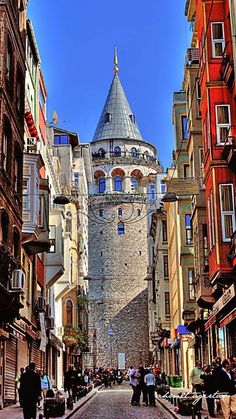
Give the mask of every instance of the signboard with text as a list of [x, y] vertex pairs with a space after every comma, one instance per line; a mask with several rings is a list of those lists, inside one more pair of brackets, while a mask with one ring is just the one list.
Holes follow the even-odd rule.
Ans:
[[194, 178], [172, 178], [172, 179], [168, 181], [169, 180], [166, 181], [167, 187], [167, 191], [171, 193], [175, 193], [177, 195], [186, 195], [199, 194], [199, 184], [198, 179]]

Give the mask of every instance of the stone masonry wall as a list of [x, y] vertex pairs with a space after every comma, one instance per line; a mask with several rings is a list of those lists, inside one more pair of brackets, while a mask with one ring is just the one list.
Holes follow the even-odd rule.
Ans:
[[[126, 367], [132, 364], [137, 365], [144, 362], [148, 362], [149, 357], [148, 344], [148, 315], [147, 284], [144, 279], [147, 273], [147, 221], [145, 216], [142, 220], [145, 210], [141, 213], [140, 217], [136, 218], [134, 223], [125, 224], [125, 234], [117, 235], [118, 213], [118, 208], [122, 208], [124, 220], [137, 213], [137, 208], [141, 209], [140, 204], [122, 204], [115, 206], [103, 203], [101, 207], [99, 204], [89, 216], [94, 219], [94, 214], [99, 217], [99, 207], [104, 210], [104, 217], [109, 220], [114, 216], [114, 222], [108, 223], [99, 224], [99, 219], [95, 222], [89, 220], [89, 320], [90, 336], [93, 336], [96, 329], [96, 339], [93, 339], [93, 346], [92, 350], [96, 351], [96, 366], [110, 366], [117, 367], [117, 352], [126, 352]], [[112, 329], [112, 337], [108, 335], [108, 329]], [[92, 338], [89, 342], [92, 346]]]

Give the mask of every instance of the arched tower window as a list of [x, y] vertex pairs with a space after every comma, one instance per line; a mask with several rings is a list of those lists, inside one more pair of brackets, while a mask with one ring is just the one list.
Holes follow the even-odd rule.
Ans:
[[121, 176], [115, 176], [114, 179], [114, 190], [118, 192], [121, 192], [123, 187], [123, 180]]
[[121, 148], [118, 146], [117, 145], [114, 149], [114, 153], [116, 157], [120, 157], [121, 155]]
[[118, 208], [118, 217], [121, 217], [122, 215], [122, 211], [123, 213], [122, 208]]
[[131, 114], [132, 115], [129, 115], [130, 120], [134, 123], [135, 123], [135, 115]]
[[107, 113], [104, 114], [105, 123], [108, 123], [112, 121], [112, 114], [107, 112]]
[[119, 222], [117, 226], [117, 231], [118, 235], [125, 234], [125, 228], [124, 223], [120, 222]]
[[71, 300], [68, 300], [66, 304], [66, 312], [67, 326], [72, 326], [73, 322], [73, 304]]
[[131, 150], [131, 157], [137, 157], [138, 156], [137, 149], [134, 147], [132, 147]]
[[101, 177], [98, 182], [99, 189], [99, 193], [104, 193], [106, 189], [106, 185], [105, 178], [103, 177]]
[[136, 191], [140, 188], [139, 187], [138, 179], [134, 177], [132, 177], [131, 180], [131, 189], [132, 191]]

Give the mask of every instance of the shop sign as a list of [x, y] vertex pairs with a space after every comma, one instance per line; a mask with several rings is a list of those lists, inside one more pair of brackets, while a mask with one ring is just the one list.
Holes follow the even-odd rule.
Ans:
[[177, 195], [186, 195], [199, 194], [199, 187], [198, 180], [195, 178], [174, 178], [166, 181], [167, 185], [167, 189], [169, 193], [174, 193]]
[[224, 293], [219, 299], [213, 306], [212, 311], [212, 313], [205, 325], [205, 330], [208, 330], [211, 325], [215, 323], [216, 319], [216, 316], [228, 303], [230, 301], [235, 297], [235, 287], [233, 283]]
[[226, 316], [220, 321], [220, 328], [223, 328], [224, 327], [236, 318], [236, 309], [233, 310]]
[[60, 352], [60, 351], [63, 347], [63, 343], [62, 342], [53, 332], [49, 331], [49, 338], [52, 345]]
[[32, 329], [32, 325], [26, 325], [26, 333], [34, 340], [36, 340], [37, 334], [36, 336], [36, 332]]

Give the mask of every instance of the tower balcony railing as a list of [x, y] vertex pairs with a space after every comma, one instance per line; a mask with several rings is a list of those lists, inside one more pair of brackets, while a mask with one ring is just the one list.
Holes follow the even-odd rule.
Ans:
[[159, 164], [161, 163], [158, 161], [156, 156], [145, 153], [136, 152], [128, 151], [117, 151], [99, 152], [101, 151], [92, 153], [92, 158], [94, 161], [99, 160], [97, 161], [106, 160], [104, 161], [111, 159], [131, 159], [144, 160], [147, 162]]

